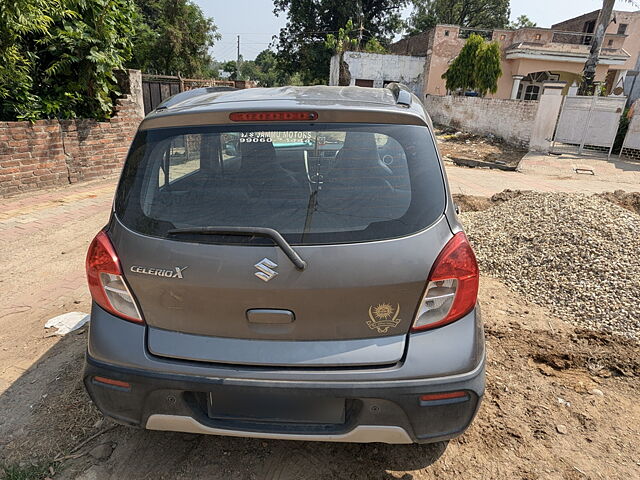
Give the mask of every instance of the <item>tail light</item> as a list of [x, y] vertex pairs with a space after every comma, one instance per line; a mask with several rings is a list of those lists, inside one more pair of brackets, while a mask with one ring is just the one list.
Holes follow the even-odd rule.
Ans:
[[144, 323], [134, 299], [123, 278], [119, 260], [111, 242], [104, 231], [100, 231], [93, 240], [88, 251], [86, 261], [86, 270], [90, 293], [94, 301], [101, 307], [112, 314], [137, 323]]
[[476, 305], [479, 282], [479, 271], [475, 255], [467, 238], [463, 232], [459, 232], [448, 242], [437, 258], [428, 277], [427, 286], [412, 327], [414, 331], [423, 330], [439, 327], [453, 322], [461, 318], [470, 312]]

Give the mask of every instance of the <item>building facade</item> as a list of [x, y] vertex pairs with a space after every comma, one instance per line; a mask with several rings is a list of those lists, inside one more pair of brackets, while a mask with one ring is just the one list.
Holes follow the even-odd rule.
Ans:
[[[555, 25], [551, 28], [523, 28], [515, 30], [479, 30], [450, 25], [439, 25], [425, 32], [400, 40], [390, 46], [390, 55], [370, 54], [359, 52], [345, 52], [345, 61], [349, 67], [348, 85], [381, 86], [390, 81], [400, 81], [407, 76], [412, 80], [414, 91], [417, 84], [421, 86], [422, 98], [426, 95], [447, 95], [445, 81], [442, 77], [471, 34], [476, 33], [491, 41], [495, 41], [500, 45], [503, 76], [499, 79], [497, 93], [487, 96], [502, 99], [538, 100], [546, 83], [564, 82], [563, 94], [576, 94], [584, 65], [588, 57], [593, 31], [599, 10]], [[629, 91], [629, 73], [632, 77], [639, 61], [640, 45], [640, 12], [615, 12], [615, 20], [607, 29], [596, 72], [596, 81], [603, 85], [607, 94], [622, 95], [625, 84]], [[339, 84], [339, 62], [336, 57], [332, 62], [331, 75], [331, 84]], [[422, 68], [422, 75], [416, 75], [417, 67]], [[640, 92], [640, 79], [637, 87]], [[351, 58], [355, 53], [357, 60]]]

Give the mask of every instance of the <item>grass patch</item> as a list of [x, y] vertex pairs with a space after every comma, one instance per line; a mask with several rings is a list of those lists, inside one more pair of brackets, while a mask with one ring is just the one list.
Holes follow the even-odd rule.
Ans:
[[18, 465], [10, 465], [0, 464], [0, 479], [5, 480], [42, 480], [49, 476], [49, 465], [28, 465], [23, 467]]

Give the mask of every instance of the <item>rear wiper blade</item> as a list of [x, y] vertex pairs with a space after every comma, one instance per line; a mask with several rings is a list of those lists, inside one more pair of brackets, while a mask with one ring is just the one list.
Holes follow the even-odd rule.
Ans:
[[279, 232], [272, 228], [258, 227], [246, 227], [224, 226], [216, 227], [208, 226], [206, 227], [195, 227], [171, 229], [167, 233], [171, 235], [185, 234], [220, 235], [253, 236], [269, 238], [275, 242], [283, 251], [296, 267], [298, 270], [304, 270], [308, 265], [283, 237]]

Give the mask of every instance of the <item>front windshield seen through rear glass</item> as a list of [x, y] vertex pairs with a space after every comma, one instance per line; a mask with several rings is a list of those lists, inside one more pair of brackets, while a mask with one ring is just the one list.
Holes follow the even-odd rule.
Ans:
[[[403, 125], [361, 124], [283, 124], [277, 125], [220, 125], [159, 129], [139, 132], [130, 151], [116, 197], [116, 215], [128, 228], [146, 235], [166, 237], [170, 229], [214, 226], [267, 227], [278, 231], [292, 244], [319, 244], [381, 240], [415, 233], [431, 224], [443, 213], [445, 202], [443, 178], [431, 137], [426, 127]], [[242, 237], [226, 238], [195, 236], [175, 239], [204, 242], [238, 242], [265, 241]]]

